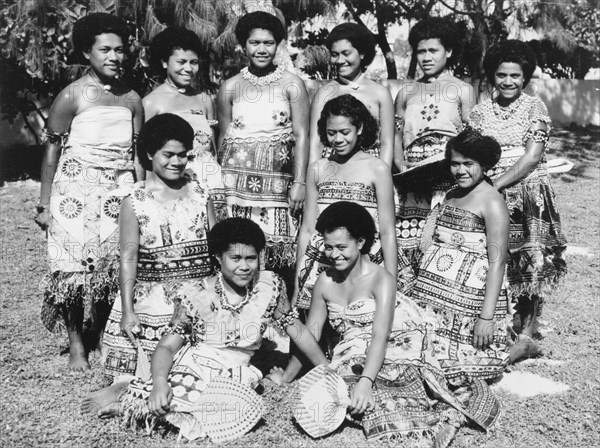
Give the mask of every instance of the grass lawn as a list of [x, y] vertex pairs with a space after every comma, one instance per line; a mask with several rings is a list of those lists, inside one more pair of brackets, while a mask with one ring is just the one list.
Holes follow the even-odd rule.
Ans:
[[[600, 400], [599, 355], [600, 238], [600, 152], [596, 144], [597, 134], [560, 129], [554, 132], [551, 156], [564, 156], [577, 164], [572, 171], [552, 180], [560, 212], [571, 250], [568, 256], [569, 273], [563, 286], [547, 300], [542, 319], [548, 323], [542, 345], [547, 359], [561, 362], [531, 361], [511, 368], [517, 372], [530, 372], [569, 385], [565, 393], [524, 398], [497, 388], [503, 407], [503, 413], [494, 428], [486, 434], [469, 428], [462, 428], [451, 447], [591, 447], [600, 444]], [[41, 298], [38, 288], [39, 280], [46, 270], [46, 248], [44, 235], [33, 222], [33, 209], [39, 194], [39, 183], [31, 179], [8, 182], [0, 190], [0, 244], [1, 265], [0, 360], [2, 386], [0, 392], [0, 443], [4, 446], [122, 446], [159, 447], [181, 445], [172, 434], [153, 433], [150, 437], [143, 431], [124, 428], [117, 420], [101, 420], [81, 415], [79, 409], [81, 398], [105, 385], [97, 355], [91, 356], [92, 369], [88, 374], [72, 375], [66, 369], [67, 355], [59, 355], [66, 348], [66, 335], [48, 334], [39, 321]], [[359, 428], [348, 426], [324, 440], [314, 440], [300, 432], [292, 420], [288, 402], [290, 387], [275, 387], [266, 380], [263, 394], [267, 409], [264, 421], [240, 441], [222, 446], [291, 447], [321, 447], [416, 446], [414, 440], [398, 442], [367, 442]], [[201, 440], [200, 446], [212, 445]]]

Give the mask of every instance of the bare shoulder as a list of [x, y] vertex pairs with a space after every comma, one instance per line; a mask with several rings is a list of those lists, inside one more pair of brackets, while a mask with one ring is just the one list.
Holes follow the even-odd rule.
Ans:
[[507, 211], [506, 203], [504, 197], [491, 185], [485, 182], [485, 188], [481, 190], [481, 194], [477, 200], [482, 204], [483, 208], [484, 214], [489, 215], [489, 214], [496, 215], [505, 211]]

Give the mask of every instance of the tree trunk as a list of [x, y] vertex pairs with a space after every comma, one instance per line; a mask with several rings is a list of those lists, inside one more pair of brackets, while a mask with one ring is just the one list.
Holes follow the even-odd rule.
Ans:
[[377, 36], [377, 42], [384, 56], [386, 64], [387, 72], [387, 79], [397, 79], [397, 70], [393, 52], [389, 45], [386, 35], [385, 19], [382, 15], [380, 11], [379, 5], [379, 1], [376, 1], [375, 4], [377, 9], [376, 11], [378, 35]]

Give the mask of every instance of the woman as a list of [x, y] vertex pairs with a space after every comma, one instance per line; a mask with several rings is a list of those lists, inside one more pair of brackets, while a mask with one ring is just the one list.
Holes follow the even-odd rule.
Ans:
[[140, 181], [145, 175], [134, 159], [133, 140], [143, 121], [143, 111], [140, 97], [117, 79], [124, 58], [129, 32], [123, 21], [109, 14], [95, 13], [86, 16], [75, 23], [73, 30], [74, 52], [90, 65], [86, 74], [63, 89], [53, 103], [45, 132], [46, 147], [41, 170], [41, 191], [35, 219], [42, 229], [47, 229], [51, 273], [43, 280], [44, 297], [42, 320], [47, 329], [52, 332], [61, 313], [69, 336], [69, 359], [68, 366], [71, 371], [84, 371], [89, 369], [88, 352], [95, 347], [110, 307], [109, 298], [118, 287], [118, 220], [121, 201], [128, 193], [134, 182], [134, 168]]
[[[471, 86], [455, 77], [449, 69], [458, 55], [459, 47], [459, 38], [455, 24], [448, 18], [427, 18], [417, 23], [410, 31], [409, 42], [423, 76], [415, 81], [407, 81], [401, 87], [395, 99], [396, 116], [395, 163], [401, 172], [432, 156], [443, 153], [448, 139], [457, 134], [467, 120], [476, 98], [474, 90]], [[398, 245], [406, 254], [416, 272], [418, 270], [420, 255], [419, 242], [425, 220], [429, 212], [441, 199], [450, 186], [447, 182], [431, 184], [425, 179], [417, 185], [408, 186], [407, 190], [399, 192], [400, 201], [397, 213], [397, 223]]]
[[106, 374], [113, 377], [135, 374], [138, 362], [137, 353], [138, 345], [151, 357], [174, 311], [174, 301], [183, 287], [213, 273], [208, 251], [206, 233], [215, 220], [212, 202], [202, 184], [184, 177], [188, 156], [193, 149], [195, 133], [185, 120], [175, 114], [161, 114], [153, 117], [142, 126], [137, 144], [138, 158], [148, 173], [146, 181], [135, 185], [131, 193], [122, 201], [119, 224], [121, 253], [120, 262], [120, 290], [109, 317], [104, 336], [103, 353]]
[[[354, 417], [358, 418], [368, 439], [403, 436], [421, 438], [424, 434], [433, 437], [437, 446], [447, 447], [466, 416], [485, 428], [489, 427], [498, 415], [498, 408], [489, 405], [496, 401], [483, 382], [478, 383], [463, 405], [449, 393], [443, 373], [427, 350], [428, 344], [424, 320], [418, 307], [409, 299], [396, 292], [395, 277], [364, 257], [375, 238], [375, 224], [369, 212], [358, 204], [342, 201], [331, 205], [319, 216], [316, 228], [323, 235], [326, 256], [332, 260], [332, 266], [320, 274], [314, 289], [310, 312], [306, 325], [318, 337], [326, 319], [341, 336], [341, 342], [335, 347], [329, 367], [340, 375], [351, 388], [349, 410]], [[275, 383], [290, 382], [298, 373], [301, 366], [297, 358], [292, 357], [285, 371], [275, 367], [269, 376]], [[482, 407], [483, 400], [490, 400]]]
[[293, 301], [301, 310], [310, 308], [313, 287], [320, 273], [332, 264], [324, 254], [323, 236], [315, 230], [315, 224], [320, 213], [329, 205], [341, 200], [355, 202], [365, 207], [375, 219], [377, 228], [376, 239], [368, 254], [373, 262], [384, 265], [386, 270], [395, 277], [397, 276], [398, 255], [394, 225], [393, 190], [390, 168], [381, 160], [362, 150], [371, 146], [377, 138], [377, 123], [364, 104], [353, 96], [346, 93], [327, 102], [322, 111], [318, 123], [318, 133], [323, 144], [332, 148], [332, 153], [329, 157], [320, 159], [312, 165], [308, 172], [306, 201], [303, 221], [298, 238], [297, 267], [297, 276], [298, 285]]
[[188, 171], [192, 176], [208, 184], [212, 196], [220, 219], [225, 217], [224, 196], [221, 169], [215, 158], [216, 128], [217, 123], [212, 99], [209, 90], [200, 91], [197, 87], [201, 62], [209, 63], [204, 57], [200, 40], [194, 32], [180, 27], [168, 27], [154, 37], [150, 45], [150, 62], [155, 71], [164, 76], [165, 81], [143, 99], [146, 121], [160, 113], [173, 113], [180, 116], [190, 124], [194, 130], [194, 149], [189, 153]]
[[[223, 440], [218, 431], [232, 430], [226, 421], [237, 411], [226, 406], [237, 392], [256, 387], [262, 376], [261, 372], [250, 364], [251, 357], [260, 346], [265, 329], [273, 321], [279, 324], [315, 364], [324, 364], [326, 360], [313, 337], [299, 337], [308, 333], [297, 317], [297, 310], [289, 306], [284, 281], [271, 271], [259, 271], [259, 255], [265, 246], [265, 237], [257, 224], [245, 218], [230, 218], [216, 224], [208, 234], [209, 249], [219, 263], [220, 270], [217, 275], [184, 287], [179, 293], [179, 299], [173, 318], [155, 351], [152, 361], [152, 380], [135, 379], [130, 383], [118, 383], [89, 396], [83, 401], [82, 410], [89, 413], [100, 409], [99, 416], [123, 414], [131, 420], [143, 422], [153, 414], [179, 428], [181, 436], [192, 441], [208, 431], [203, 427], [205, 420], [213, 417], [215, 410], [228, 409], [230, 415], [207, 432], [216, 441]], [[260, 400], [251, 390], [245, 396], [254, 395], [254, 407], [240, 410], [255, 416], [251, 421], [244, 421], [242, 428], [233, 434], [240, 436], [253, 427], [262, 415]], [[213, 384], [222, 384], [222, 377], [234, 380], [228, 383], [232, 390], [217, 397], [212, 393], [208, 403], [203, 401], [203, 391], [209, 391]]]
[[508, 253], [509, 216], [504, 200], [484, 174], [499, 161], [501, 151], [497, 142], [491, 137], [486, 137], [468, 128], [448, 141], [445, 157], [457, 186], [447, 193], [445, 201], [427, 219], [436, 219], [433, 243], [424, 254], [413, 293], [413, 299], [432, 313], [433, 321], [432, 336], [434, 352], [450, 384], [460, 385], [473, 379], [494, 380], [501, 376], [507, 364], [508, 354], [507, 344], [508, 304], [505, 286], [505, 270]]
[[502, 146], [502, 156], [500, 161], [490, 173], [494, 187], [504, 195], [510, 214], [510, 233], [509, 248], [511, 256], [508, 265], [508, 279], [511, 296], [517, 301], [517, 311], [521, 327], [516, 344], [511, 349], [510, 362], [542, 354], [539, 345], [532, 339], [536, 317], [539, 313], [544, 296], [555, 287], [566, 273], [564, 254], [566, 247], [566, 239], [562, 231], [554, 193], [551, 187], [547, 170], [545, 153], [550, 131], [550, 119], [545, 105], [538, 99], [526, 94], [521, 90], [528, 85], [536, 65], [535, 56], [526, 43], [510, 39], [489, 49], [484, 60], [485, 74], [495, 90], [491, 98], [485, 100], [474, 108], [469, 119], [469, 124], [482, 133], [494, 137]]
[[326, 44], [330, 54], [330, 61], [336, 78], [320, 85], [314, 96], [311, 107], [310, 140], [310, 163], [314, 162], [327, 155], [331, 152], [326, 143], [321, 141], [318, 131], [318, 121], [325, 104], [334, 97], [346, 94], [350, 94], [363, 102], [379, 124], [379, 138], [370, 145], [363, 149], [380, 158], [391, 168], [393, 156], [394, 135], [393, 104], [390, 94], [387, 88], [365, 77], [365, 71], [374, 58], [375, 54], [375, 41], [371, 32], [363, 26], [353, 23], [344, 23], [333, 28], [327, 37]]
[[295, 240], [297, 229], [297, 220], [295, 216], [302, 208], [304, 200], [308, 151], [307, 131], [308, 127], [308, 96], [301, 78], [273, 64], [278, 43], [283, 39], [285, 31], [280, 21], [273, 14], [257, 11], [239, 18], [235, 31], [239, 44], [243, 47], [250, 64], [238, 74], [229, 79], [221, 86], [218, 96], [218, 109], [220, 136], [220, 159], [223, 170], [228, 216], [247, 217], [256, 222], [265, 233], [267, 241], [265, 257], [265, 267], [281, 273], [286, 281], [291, 283], [292, 271], [295, 261]]

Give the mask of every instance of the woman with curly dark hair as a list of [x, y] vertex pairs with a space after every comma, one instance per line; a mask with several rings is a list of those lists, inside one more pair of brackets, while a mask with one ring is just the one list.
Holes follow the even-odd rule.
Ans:
[[76, 22], [73, 28], [74, 53], [90, 67], [85, 75], [65, 87], [54, 100], [44, 134], [46, 149], [42, 163], [40, 200], [36, 208], [38, 214], [35, 219], [42, 229], [47, 229], [50, 273], [43, 281], [44, 295], [42, 318], [44, 325], [52, 332], [61, 313], [69, 336], [69, 369], [73, 371], [89, 370], [88, 352], [96, 346], [110, 308], [109, 298], [118, 287], [118, 221], [120, 204], [134, 183], [134, 170], [139, 180], [144, 179], [144, 171], [137, 163], [133, 148], [133, 140], [143, 122], [142, 101], [134, 91], [120, 82], [118, 77], [128, 44], [129, 32], [125, 22], [110, 14], [96, 13], [87, 15]]
[[173, 113], [185, 119], [194, 128], [194, 147], [190, 154], [187, 170], [192, 177], [207, 184], [214, 202], [218, 220], [223, 219], [226, 215], [221, 167], [216, 160], [216, 132], [217, 120], [212, 98], [205, 79], [202, 83], [199, 74], [203, 64], [208, 64], [208, 59], [197, 35], [190, 30], [180, 27], [168, 27], [153, 38], [150, 47], [150, 62], [153, 69], [164, 77], [164, 82], [142, 99], [147, 120], [160, 113]]
[[522, 358], [538, 356], [542, 352], [537, 342], [532, 339], [535, 321], [540, 312], [540, 306], [544, 298], [567, 272], [564, 254], [566, 247], [566, 239], [562, 231], [554, 193], [551, 187], [547, 170], [545, 153], [549, 137], [550, 121], [546, 107], [539, 99], [524, 93], [523, 89], [530, 81], [536, 65], [535, 55], [526, 43], [515, 40], [506, 40], [489, 49], [484, 59], [484, 67], [487, 78], [494, 87], [492, 97], [477, 105], [471, 112], [469, 124], [484, 134], [494, 137], [502, 146], [502, 156], [499, 163], [489, 173], [495, 188], [503, 194], [510, 213], [510, 233], [509, 248], [511, 256], [508, 266], [508, 276], [510, 293], [517, 302], [517, 312], [520, 322], [520, 331], [517, 342], [511, 350], [510, 361], [514, 362]]
[[393, 112], [393, 103], [388, 89], [365, 76], [365, 71], [374, 59], [376, 52], [376, 45], [373, 33], [363, 26], [355, 23], [343, 23], [332, 29], [327, 38], [326, 45], [330, 55], [330, 62], [335, 78], [321, 84], [313, 97], [311, 109], [310, 146], [310, 159], [311, 163], [329, 154], [333, 150], [322, 142], [317, 130], [317, 123], [324, 105], [332, 98], [346, 94], [350, 94], [363, 102], [379, 124], [378, 139], [369, 146], [362, 149], [382, 159], [391, 169], [393, 156], [394, 135]]
[[[437, 18], [431, 17], [418, 22], [410, 31], [409, 42], [423, 76], [417, 80], [404, 82], [395, 99], [396, 117], [395, 163], [401, 173], [430, 157], [443, 154], [447, 141], [458, 133], [467, 119], [476, 99], [473, 88], [453, 75], [450, 69], [460, 50], [460, 38], [453, 20], [446, 18]], [[397, 213], [398, 243], [411, 262], [414, 269], [418, 269], [420, 255], [419, 241], [425, 219], [432, 208], [440, 202], [450, 185], [446, 182], [430, 184], [425, 181], [414, 185], [405, 186], [405, 191], [399, 191], [400, 201]]]
[[248, 217], [260, 225], [266, 236], [265, 267], [281, 274], [291, 285], [296, 251], [295, 242], [298, 224], [297, 215], [303, 207], [304, 200], [308, 157], [308, 115], [309, 111], [308, 94], [302, 80], [297, 76], [274, 64], [278, 43], [286, 36], [284, 26], [277, 17], [265, 12], [257, 11], [240, 17], [235, 30], [236, 36], [249, 61], [249, 66], [244, 68], [237, 74], [223, 83], [218, 93], [218, 110], [220, 134], [219, 157], [223, 171], [228, 217]]
[[313, 287], [320, 272], [331, 264], [323, 254], [323, 237], [314, 227], [319, 215], [328, 205], [342, 200], [355, 202], [363, 206], [376, 218], [377, 232], [375, 242], [368, 253], [371, 260], [377, 264], [383, 264], [386, 270], [396, 278], [398, 258], [394, 225], [393, 190], [390, 169], [383, 161], [363, 150], [373, 144], [377, 138], [377, 122], [363, 103], [352, 95], [347, 94], [336, 97], [325, 104], [318, 122], [318, 133], [323, 144], [332, 148], [332, 154], [313, 163], [308, 171], [306, 202], [303, 221], [298, 238], [297, 266], [296, 270], [298, 284], [292, 301], [302, 310], [310, 307]]
[[412, 295], [413, 299], [432, 313], [434, 327], [431, 332], [435, 354], [449, 382], [459, 387], [476, 379], [495, 380], [503, 373], [508, 361], [508, 343], [509, 309], [506, 290], [505, 273], [506, 263], [509, 257], [508, 248], [509, 218], [504, 199], [491, 184], [485, 173], [499, 162], [501, 152], [499, 144], [491, 137], [484, 136], [470, 127], [448, 141], [445, 156], [449, 170], [457, 185], [448, 191], [444, 202], [434, 210], [428, 218], [436, 221], [431, 244], [426, 248]]

